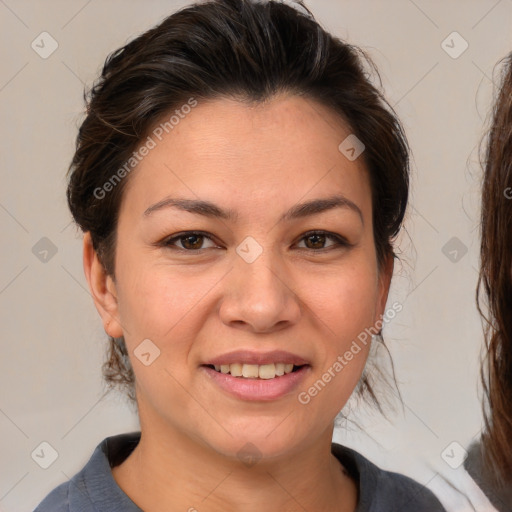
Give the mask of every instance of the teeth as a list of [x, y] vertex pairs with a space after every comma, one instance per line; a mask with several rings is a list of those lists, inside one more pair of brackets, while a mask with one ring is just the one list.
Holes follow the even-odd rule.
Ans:
[[268, 364], [259, 366], [258, 372], [259, 374], [259, 378], [264, 379], [269, 379], [274, 378], [276, 374], [275, 370], [275, 366], [272, 362], [272, 364]]
[[243, 365], [239, 363], [235, 363], [235, 364], [228, 365], [230, 369], [230, 373], [232, 376], [241, 377], [243, 374]]
[[276, 363], [275, 366], [275, 373], [277, 376], [281, 376], [284, 375], [285, 371], [285, 364], [281, 363]]
[[257, 378], [258, 376], [258, 365], [248, 364], [243, 364], [242, 369], [242, 373], [243, 377], [250, 378]]
[[230, 374], [235, 377], [251, 378], [270, 379], [287, 374], [292, 372], [294, 366], [293, 364], [275, 363], [261, 365], [251, 364], [235, 363], [233, 364], [214, 365], [215, 370], [224, 374]]

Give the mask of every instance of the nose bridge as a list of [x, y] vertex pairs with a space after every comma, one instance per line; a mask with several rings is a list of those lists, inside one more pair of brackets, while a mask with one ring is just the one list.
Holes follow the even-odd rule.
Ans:
[[300, 313], [300, 309], [298, 305], [282, 261], [278, 254], [268, 245], [264, 246], [251, 237], [247, 237], [237, 248], [233, 271], [231, 275], [229, 290], [224, 298], [221, 310], [224, 322], [242, 322], [250, 325], [256, 330], [264, 331], [269, 330], [284, 322], [296, 322]]
[[235, 270], [238, 275], [237, 281], [240, 283], [242, 295], [248, 297], [252, 295], [256, 297], [262, 295], [274, 295], [274, 297], [267, 297], [267, 299], [275, 300], [284, 293], [282, 289], [284, 277], [278, 274], [284, 274], [284, 267], [279, 263], [279, 257], [269, 244], [264, 246], [251, 237], [247, 237], [236, 249], [238, 258], [235, 262]]

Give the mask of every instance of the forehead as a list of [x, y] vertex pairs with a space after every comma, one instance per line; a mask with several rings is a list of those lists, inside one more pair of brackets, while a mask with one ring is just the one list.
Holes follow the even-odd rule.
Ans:
[[[361, 205], [361, 209], [368, 208], [371, 194], [366, 169], [362, 157], [350, 162], [337, 148], [351, 132], [341, 118], [329, 109], [312, 100], [296, 96], [282, 95], [262, 104], [249, 104], [226, 98], [200, 102], [187, 114], [174, 119], [175, 123], [162, 130], [162, 124], [154, 125], [160, 131], [150, 133], [153, 148], [141, 160], [131, 175], [125, 191], [125, 201], [142, 213], [151, 204], [169, 195], [245, 204], [249, 201], [263, 208], [282, 202], [293, 203], [311, 196], [331, 195], [339, 191]], [[162, 123], [170, 119], [169, 115], [163, 118]]]

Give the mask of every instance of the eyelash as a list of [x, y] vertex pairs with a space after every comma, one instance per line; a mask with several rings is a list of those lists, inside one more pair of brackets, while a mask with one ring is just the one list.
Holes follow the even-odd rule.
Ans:
[[[351, 247], [353, 245], [346, 241], [343, 237], [327, 231], [315, 230], [305, 233], [299, 241], [314, 235], [325, 235], [327, 240], [329, 238], [335, 242], [335, 244], [327, 248], [319, 249], [299, 248], [302, 250], [315, 253], [327, 252], [334, 249]], [[173, 243], [181, 239], [186, 238], [189, 236], [201, 236], [213, 242], [215, 241], [206, 232], [198, 231], [187, 231], [163, 240], [159, 245], [167, 248], [174, 247], [174, 250], [184, 253], [201, 253], [209, 248], [193, 249], [186, 249], [174, 246]]]

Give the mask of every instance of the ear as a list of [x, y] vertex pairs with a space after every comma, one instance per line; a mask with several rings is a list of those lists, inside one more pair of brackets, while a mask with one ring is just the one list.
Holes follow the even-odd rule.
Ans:
[[123, 331], [119, 319], [119, 314], [116, 288], [112, 277], [107, 274], [93, 247], [89, 230], [84, 234], [83, 243], [83, 260], [84, 270], [95, 305], [97, 310], [101, 316], [104, 328], [107, 334], [115, 338], [123, 336]]
[[391, 253], [386, 256], [386, 259], [379, 271], [378, 282], [378, 299], [375, 322], [382, 319], [383, 315], [384, 315], [393, 273], [394, 267], [394, 255]]

